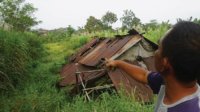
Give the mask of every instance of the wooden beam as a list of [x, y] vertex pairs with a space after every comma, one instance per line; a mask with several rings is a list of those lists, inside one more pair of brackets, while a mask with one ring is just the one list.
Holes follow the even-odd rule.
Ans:
[[90, 88], [87, 88], [83, 89], [84, 91], [91, 90], [97, 90], [101, 89], [110, 88], [114, 86], [114, 84], [109, 84], [111, 85], [98, 86]]
[[76, 74], [87, 73], [91, 73], [96, 72], [105, 71], [105, 69], [100, 69], [98, 70], [94, 70], [84, 71], [80, 71], [74, 73]]

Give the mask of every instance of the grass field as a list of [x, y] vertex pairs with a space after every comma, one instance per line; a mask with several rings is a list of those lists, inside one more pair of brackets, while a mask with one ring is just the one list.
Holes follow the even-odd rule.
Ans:
[[[113, 94], [104, 93], [94, 100], [87, 102], [83, 101], [83, 97], [79, 96], [73, 98], [68, 95], [68, 89], [66, 88], [60, 89], [62, 90], [56, 88], [56, 84], [59, 80], [59, 71], [63, 65], [67, 63], [68, 57], [84, 44], [89, 41], [91, 36], [96, 34], [86, 35], [87, 36], [79, 35], [74, 35], [71, 37], [62, 37], [58, 40], [54, 39], [54, 41], [46, 41], [49, 37], [40, 37], [32, 33], [27, 33], [9, 32], [0, 30], [0, 72], [0, 85], [0, 111], [3, 112], [70, 112], [153, 112], [154, 103], [150, 105], [142, 105], [137, 102], [133, 99], [126, 96], [122, 94], [116, 94], [113, 90]], [[156, 43], [158, 39], [162, 36], [167, 29], [168, 28], [164, 26], [162, 26], [156, 30], [149, 30], [149, 32], [146, 32], [145, 36], [151, 40]], [[104, 36], [112, 36], [113, 34], [99, 32], [97, 35]]]

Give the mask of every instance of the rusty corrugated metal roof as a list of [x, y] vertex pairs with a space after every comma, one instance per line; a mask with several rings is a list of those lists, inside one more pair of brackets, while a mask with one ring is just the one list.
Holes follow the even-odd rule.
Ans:
[[[96, 66], [98, 65], [100, 60], [103, 58], [108, 58], [108, 59], [114, 56], [115, 55], [119, 54], [123, 51], [124, 47], [129, 45], [133, 45], [143, 37], [136, 35], [138, 36], [133, 35], [135, 36], [126, 36], [123, 38], [107, 39], [106, 39], [99, 44], [96, 48], [87, 55], [80, 60], [79, 63], [89, 66]], [[134, 40], [135, 41], [130, 41], [130, 40]]]
[[89, 42], [87, 43], [82, 47], [80, 49], [76, 54], [72, 55], [69, 59], [70, 62], [74, 62], [74, 63], [79, 61], [81, 58], [86, 57], [84, 56], [88, 54], [87, 53], [91, 52], [95, 46], [96, 46], [104, 39], [102, 38], [94, 38]]
[[130, 48], [133, 46], [142, 39], [141, 35], [134, 35], [130, 37], [131, 39], [120, 49], [109, 59], [113, 59], [113, 60], [117, 58], [125, 52]]
[[[137, 35], [132, 35], [134, 36], [126, 36], [123, 38], [116, 38], [112, 39], [108, 38], [107, 39], [103, 38], [103, 39], [96, 38], [92, 40], [81, 48], [76, 54], [70, 57], [70, 61], [71, 63], [64, 66], [61, 72], [61, 76], [62, 80], [60, 81], [60, 85], [62, 86], [71, 84], [75, 84], [76, 81], [75, 76], [76, 68], [75, 63], [79, 63], [78, 68], [81, 71], [92, 70], [97, 68], [93, 68], [99, 63], [102, 58], [112, 58], [114, 59], [121, 55], [124, 52], [140, 40], [141, 40], [141, 36]], [[91, 72], [90, 74], [86, 74], [87, 76], [92, 75], [92, 74]], [[92, 73], [95, 74], [97, 73]]]
[[127, 74], [121, 70], [119, 69], [114, 70], [116, 71], [112, 71], [108, 73], [111, 79], [117, 90], [123, 90], [123, 89], [127, 90], [127, 93], [131, 93], [132, 95], [134, 94], [137, 99], [137, 100], [146, 102], [150, 102], [152, 99], [152, 95], [153, 95], [152, 91], [148, 86], [141, 83], [140, 83], [132, 78]]
[[[73, 84], [80, 83], [80, 82], [79, 78], [77, 81], [79, 82], [76, 82], [76, 74], [75, 74], [76, 72], [85, 71], [92, 70], [96, 70], [96, 68], [92, 67], [87, 67], [83, 65], [74, 63], [70, 63], [72, 64], [65, 65], [62, 70], [61, 73], [61, 80], [59, 84], [61, 86], [71, 85]], [[99, 71], [95, 72], [89, 73], [84, 73], [80, 75], [82, 76], [84, 81], [86, 81], [94, 79], [101, 76], [105, 74], [105, 71]]]
[[[76, 72], [96, 70], [97, 69], [102, 69], [96, 67], [102, 67], [100, 66], [99, 66], [102, 58], [115, 59], [122, 55], [125, 52], [133, 46], [135, 45], [143, 39], [143, 37], [137, 33], [133, 34], [135, 35], [128, 35], [120, 36], [120, 38], [96, 38], [92, 40], [82, 47], [77, 53], [70, 57], [70, 63], [64, 66], [61, 72], [61, 78], [62, 78], [59, 84], [61, 86], [63, 86], [81, 83], [79, 82], [81, 81], [76, 79]], [[84, 81], [86, 82], [91, 80], [108, 74], [114, 85], [117, 90], [120, 88], [120, 84], [123, 84], [128, 93], [132, 93], [132, 92], [136, 91], [136, 96], [140, 101], [141, 99], [146, 102], [150, 100], [152, 96], [152, 92], [147, 86], [137, 82], [124, 72], [118, 69], [115, 71], [107, 73], [106, 71], [102, 71], [86, 73], [81, 73], [81, 77], [82, 76]], [[154, 58], [152, 57], [148, 57], [143, 60], [143, 63], [146, 64], [146, 68], [152, 71], [155, 71], [154, 62]], [[135, 62], [135, 64], [140, 65], [138, 61]]]

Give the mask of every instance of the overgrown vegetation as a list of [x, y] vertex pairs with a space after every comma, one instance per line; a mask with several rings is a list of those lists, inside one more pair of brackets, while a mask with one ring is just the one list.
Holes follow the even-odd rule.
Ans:
[[27, 75], [29, 69], [32, 65], [32, 62], [37, 59], [42, 55], [42, 45], [39, 40], [36, 36], [31, 34], [32, 33], [23, 33], [11, 32], [7, 32], [0, 30], [0, 53], [1, 51], [0, 58], [0, 70], [2, 75], [0, 75], [1, 79], [1, 89], [7, 90], [12, 89], [13, 89], [19, 85], [21, 85], [26, 81], [29, 79], [29, 75]]
[[[68, 57], [78, 50], [82, 45], [91, 40], [91, 37], [97, 36], [104, 37], [112, 37], [115, 35], [126, 34], [127, 30], [133, 28], [133, 27], [142, 32], [145, 32], [145, 36], [155, 43], [157, 43], [158, 39], [163, 36], [165, 32], [172, 26], [167, 22], [159, 23], [155, 20], [150, 21], [149, 23], [143, 24], [140, 21], [131, 10], [125, 10], [122, 18], [121, 19], [123, 26], [117, 29], [112, 29], [112, 24], [118, 20], [117, 15], [111, 12], [107, 12], [102, 18], [102, 20], [96, 18], [92, 16], [89, 17], [85, 26], [76, 30], [69, 25], [68, 27], [47, 32], [41, 34], [38, 30], [38, 33], [28, 32], [32, 26], [38, 23], [35, 18], [30, 15], [36, 10], [31, 4], [23, 4], [24, 0], [5, 0], [4, 2], [0, 1], [0, 23], [0, 27], [5, 30], [0, 29], [0, 102], [0, 111], [3, 112], [66, 112], [132, 112], [130, 111], [139, 112], [153, 112], [154, 103], [149, 105], [143, 105], [137, 102], [133, 99], [126, 96], [122, 93], [116, 94], [113, 90], [113, 94], [104, 93], [94, 100], [86, 102], [82, 96], [78, 96], [73, 98], [69, 96], [68, 88], [58, 89], [55, 84], [59, 81], [59, 72], [63, 65], [68, 63]], [[190, 18], [190, 20], [200, 24], [199, 19], [194, 19]], [[7, 25], [9, 31], [6, 31], [5, 25]], [[182, 21], [182, 19], [178, 19], [178, 21]]]
[[10, 29], [18, 31], [23, 31], [30, 30], [31, 27], [41, 22], [39, 20], [38, 22], [34, 16], [33, 18], [33, 13], [37, 10], [33, 5], [29, 3], [25, 3], [25, 0], [4, 0], [0, 1], [0, 19], [2, 23], [2, 27], [5, 29]]
[[[66, 35], [54, 38], [48, 35], [46, 36], [37, 36], [36, 34], [32, 33], [7, 32], [7, 31], [0, 30], [0, 52], [1, 50], [0, 59], [0, 77], [1, 81], [0, 96], [1, 103], [0, 104], [0, 111], [4, 112], [11, 111], [23, 112], [32, 111], [48, 111], [53, 112], [57, 111], [72, 112], [99, 112], [103, 111], [108, 112], [134, 111], [141, 112], [149, 112], [153, 111], [153, 105], [142, 105], [134, 101], [134, 99], [129, 98], [122, 94], [118, 94], [114, 93], [110, 95], [108, 93], [104, 93], [95, 100], [89, 102], [85, 102], [82, 97], [78, 96], [72, 99], [68, 94], [67, 88], [59, 90], [56, 85], [59, 79], [59, 71], [63, 65], [67, 63], [68, 57], [72, 54], [85, 43], [91, 40], [90, 36], [95, 35], [106, 36], [110, 36], [114, 35], [114, 32], [97, 32], [88, 36], [78, 35], [80, 34], [74, 34], [70, 37]], [[147, 37], [151, 37], [151, 35], [156, 35], [163, 29], [156, 29], [159, 31], [152, 30], [146, 34]], [[121, 31], [117, 33], [125, 33]]]
[[38, 37], [32, 33], [25, 33], [9, 32], [0, 30], [0, 49], [1, 53], [0, 62], [1, 63], [0, 70], [0, 81], [1, 85], [0, 92], [0, 101], [1, 99], [0, 107], [0, 111], [4, 112], [13, 111], [25, 111], [23, 112], [32, 111], [50, 111], [54, 112], [56, 111], [63, 110], [65, 106], [69, 103], [65, 90], [57, 91], [56, 84], [59, 79], [58, 74], [60, 69], [65, 62], [65, 58], [73, 53], [78, 48], [82, 45], [86, 43], [88, 38], [85, 37], [63, 38], [66, 41], [52, 42], [45, 42], [44, 38]]
[[171, 26], [168, 22], [163, 22], [160, 24], [156, 24], [155, 28], [153, 27], [147, 27], [147, 29], [144, 35], [144, 36], [152, 41], [152, 42], [157, 43], [158, 43], [158, 41], [163, 35], [164, 37], [164, 35]]

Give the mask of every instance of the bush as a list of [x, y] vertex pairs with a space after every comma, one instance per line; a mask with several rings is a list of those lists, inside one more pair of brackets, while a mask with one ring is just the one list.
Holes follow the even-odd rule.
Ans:
[[160, 24], [157, 28], [153, 28], [149, 27], [147, 30], [147, 31], [144, 35], [144, 36], [152, 41], [152, 42], [157, 43], [159, 39], [163, 36], [164, 36], [164, 35], [169, 28], [170, 28], [170, 24], [166, 23], [164, 23]]
[[[44, 38], [38, 37], [34, 34], [30, 33], [26, 33], [8, 32], [0, 30], [0, 89], [2, 92], [0, 95], [0, 111], [3, 112], [14, 111], [19, 112], [41, 112], [45, 111], [54, 112], [108, 112], [134, 111], [139, 112], [152, 112], [153, 105], [148, 106], [142, 105], [130, 98], [123, 95], [112, 94], [104, 93], [94, 100], [86, 102], [82, 96], [73, 98], [69, 96], [68, 87], [60, 89], [56, 88], [56, 84], [59, 79], [58, 73], [62, 66], [62, 64], [66, 64], [65, 57], [69, 57], [73, 53], [91, 39], [90, 36], [81, 36], [71, 35], [73, 36], [68, 38], [60, 37], [61, 40], [50, 41], [46, 41], [49, 37]], [[110, 35], [109, 32], [105, 35]], [[13, 89], [15, 91], [10, 91]]]
[[42, 47], [40, 44], [39, 40], [36, 39], [34, 35], [30, 34], [21, 33], [13, 32], [8, 32], [1, 30], [0, 31], [0, 53], [1, 51], [0, 58], [0, 72], [1, 70], [0, 79], [1, 79], [0, 82], [1, 85], [0, 90], [9, 90], [10, 87], [15, 87], [20, 83], [22, 83], [27, 80], [28, 75], [26, 74], [28, 71], [27, 67], [31, 62], [34, 59], [36, 59], [40, 57], [42, 51]]

